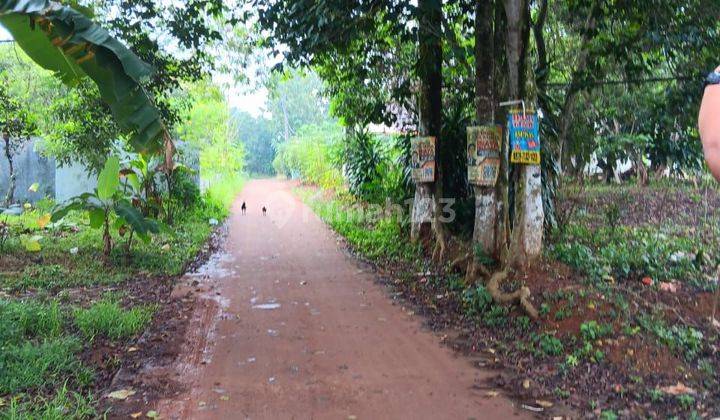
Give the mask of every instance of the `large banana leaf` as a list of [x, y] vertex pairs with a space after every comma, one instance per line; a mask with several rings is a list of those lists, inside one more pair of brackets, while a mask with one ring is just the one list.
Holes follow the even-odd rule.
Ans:
[[88, 76], [97, 84], [102, 98], [110, 107], [121, 129], [129, 135], [132, 146], [139, 152], [154, 153], [163, 150], [164, 129], [159, 112], [141, 85], [152, 75], [152, 68], [101, 27], [73, 8], [48, 0], [0, 0], [0, 24], [10, 32], [19, 46], [36, 62], [43, 67], [56, 73], [65, 83], [72, 84], [82, 77]]

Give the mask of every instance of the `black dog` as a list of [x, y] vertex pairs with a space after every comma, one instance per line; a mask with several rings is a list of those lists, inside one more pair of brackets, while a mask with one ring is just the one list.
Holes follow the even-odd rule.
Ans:
[[267, 211], [266, 207], [264, 206], [263, 205], [262, 210], [263, 216], [265, 216]]
[[241, 207], [241, 211], [243, 215], [246, 213], [246, 204], [247, 203], [243, 202]]

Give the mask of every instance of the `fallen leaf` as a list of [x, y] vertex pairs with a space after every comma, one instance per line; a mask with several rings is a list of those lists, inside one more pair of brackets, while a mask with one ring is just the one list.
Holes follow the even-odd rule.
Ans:
[[642, 278], [642, 283], [647, 286], [651, 286], [653, 283], [653, 281], [651, 277], [646, 277]]
[[42, 238], [42, 236], [34, 236], [23, 240], [23, 243], [27, 251], [32, 252], [37, 252], [41, 251], [42, 247], [41, 246], [40, 241]]
[[530, 387], [530, 381], [529, 379], [525, 379], [522, 383], [523, 388], [525, 389], [529, 389]]
[[126, 389], [122, 389], [109, 393], [108, 397], [115, 399], [124, 400], [131, 396], [135, 394], [135, 391]]
[[159, 414], [155, 411], [153, 410], [146, 412], [146, 417], [151, 418], [159, 418]]
[[169, 251], [171, 247], [170, 248], [170, 244], [165, 244], [161, 249], [164, 251]]
[[224, 395], [219, 398], [219, 399], [223, 401], [227, 401], [231, 398], [228, 397], [230, 396]]
[[45, 227], [49, 224], [51, 219], [51, 215], [48, 213], [46, 213], [37, 220], [38, 227], [41, 229], [45, 229]]
[[536, 400], [535, 403], [539, 406], [545, 408], [549, 408], [553, 406], [554, 404], [551, 402], [544, 400]]
[[137, 352], [139, 349], [136, 347], [130, 347], [126, 350], [129, 352]]
[[489, 397], [494, 397], [500, 394], [496, 391], [488, 391], [487, 393], [486, 391], [486, 396]]
[[141, 417], [143, 414], [143, 412], [138, 412], [130, 414], [130, 417], [134, 419]]
[[39, 189], [39, 183], [35, 182], [37, 183], [33, 183], [28, 189], [29, 192], [33, 192], [34, 193], [38, 191]]
[[680, 382], [676, 383], [678, 384], [660, 388], [664, 393], [671, 395], [676, 395], [695, 394], [696, 392], [695, 390], [686, 386]]

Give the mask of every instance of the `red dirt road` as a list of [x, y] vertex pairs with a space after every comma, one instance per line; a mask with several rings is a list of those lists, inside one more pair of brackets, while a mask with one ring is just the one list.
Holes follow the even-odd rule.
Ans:
[[[441, 345], [437, 336], [421, 328], [420, 320], [391, 303], [370, 272], [345, 253], [333, 234], [306, 206], [291, 194], [292, 183], [274, 180], [250, 181], [235, 204], [225, 253], [194, 277], [205, 291], [205, 312], [197, 314], [178, 368], [189, 391], [175, 399], [160, 402], [158, 412], [165, 418], [220, 419], [501, 419], [529, 417], [528, 412], [519, 411], [511, 401], [501, 396], [489, 397], [481, 384], [493, 373], [475, 369], [469, 362]], [[247, 202], [247, 215], [240, 214], [240, 203]], [[263, 204], [269, 209], [266, 217], [260, 212]]]

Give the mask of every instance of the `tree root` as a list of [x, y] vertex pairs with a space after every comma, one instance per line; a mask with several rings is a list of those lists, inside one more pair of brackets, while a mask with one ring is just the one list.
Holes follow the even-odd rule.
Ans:
[[538, 319], [539, 315], [537, 311], [529, 301], [531, 294], [530, 289], [524, 286], [512, 293], [504, 293], [500, 291], [500, 285], [508, 276], [508, 271], [501, 271], [492, 275], [486, 286], [488, 291], [496, 303], [499, 304], [518, 303], [519, 305], [531, 319], [535, 320]]
[[477, 261], [477, 259], [473, 256], [470, 260], [467, 267], [466, 272], [465, 282], [468, 286], [476, 283], [479, 277], [486, 279], [490, 278], [491, 274], [485, 266]]
[[462, 271], [463, 267], [468, 268], [470, 265], [472, 257], [470, 253], [464, 253], [459, 256], [450, 263], [450, 269], [455, 270]]
[[436, 230], [435, 237], [435, 246], [433, 250], [431, 261], [436, 265], [441, 265], [445, 257], [445, 251], [447, 248], [447, 242], [445, 239], [444, 235]]

